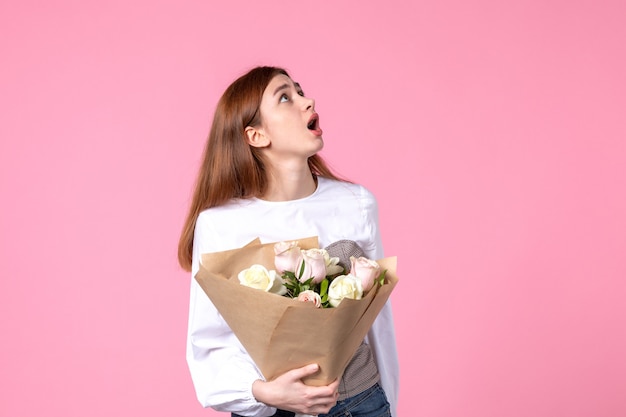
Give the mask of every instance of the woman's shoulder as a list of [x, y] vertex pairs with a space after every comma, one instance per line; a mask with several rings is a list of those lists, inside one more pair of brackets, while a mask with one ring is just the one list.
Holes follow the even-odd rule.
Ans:
[[366, 187], [360, 184], [330, 178], [320, 177], [318, 178], [319, 190], [319, 194], [323, 196], [327, 196], [355, 198], [365, 201], [370, 201], [375, 203], [376, 199], [373, 193]]
[[198, 216], [197, 222], [218, 221], [216, 222], [226, 221], [230, 221], [239, 217], [247, 210], [250, 210], [254, 200], [246, 199], [234, 199], [222, 205], [208, 208], [200, 212]]

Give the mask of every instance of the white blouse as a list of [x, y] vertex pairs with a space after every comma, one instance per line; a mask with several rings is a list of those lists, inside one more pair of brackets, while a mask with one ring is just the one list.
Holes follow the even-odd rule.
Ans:
[[[362, 186], [319, 177], [316, 191], [308, 197], [292, 201], [270, 202], [258, 199], [234, 200], [228, 204], [203, 211], [197, 219], [194, 237], [187, 346], [187, 360], [198, 399], [202, 405], [219, 411], [258, 416], [272, 416], [276, 410], [256, 400], [252, 394], [252, 385], [255, 380], [264, 378], [239, 341], [194, 278], [198, 270], [201, 254], [238, 248], [258, 237], [262, 243], [293, 240], [306, 237], [318, 236], [320, 248], [339, 240], [348, 239], [357, 242], [369, 259], [380, 259], [384, 257], [378, 225], [378, 213], [376, 199]], [[381, 384], [390, 402], [392, 415], [396, 415], [399, 373], [394, 327], [390, 302], [389, 300], [376, 319], [366, 338], [373, 352], [381, 378]]]

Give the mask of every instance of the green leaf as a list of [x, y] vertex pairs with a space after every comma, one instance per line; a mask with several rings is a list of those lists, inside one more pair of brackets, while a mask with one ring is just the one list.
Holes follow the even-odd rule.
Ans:
[[321, 281], [320, 286], [320, 291], [319, 293], [323, 300], [324, 300], [323, 296], [327, 296], [328, 289], [329, 285], [329, 281], [326, 277], [325, 279]]
[[384, 285], [386, 274], [387, 270], [383, 270], [381, 274], [379, 276], [377, 280], [380, 286]]
[[298, 278], [302, 277], [304, 272], [305, 267], [305, 263], [306, 262], [302, 261], [300, 269], [298, 274]]

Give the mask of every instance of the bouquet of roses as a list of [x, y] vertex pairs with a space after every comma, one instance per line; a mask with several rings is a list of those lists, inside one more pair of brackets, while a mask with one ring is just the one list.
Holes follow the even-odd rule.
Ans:
[[386, 271], [382, 271], [378, 263], [363, 256], [349, 256], [351, 266], [348, 274], [339, 257], [331, 257], [328, 250], [318, 248], [302, 249], [296, 241], [274, 243], [274, 265], [276, 269], [269, 270], [263, 265], [255, 264], [241, 271], [238, 275], [239, 282], [243, 285], [307, 302], [311, 302], [317, 308], [337, 307], [344, 298], [359, 300], [376, 285], [383, 285]]
[[[325, 252], [319, 248], [317, 237], [290, 242], [262, 243], [257, 239], [245, 246], [234, 250], [202, 254], [201, 264], [195, 278], [267, 380], [271, 380], [289, 370], [317, 362], [320, 368], [318, 372], [303, 381], [310, 385], [326, 385], [340, 377], [390, 295], [397, 281], [395, 256], [374, 261], [362, 257], [363, 253], [354, 242], [340, 241], [328, 246]], [[324, 305], [331, 308], [315, 308]]]

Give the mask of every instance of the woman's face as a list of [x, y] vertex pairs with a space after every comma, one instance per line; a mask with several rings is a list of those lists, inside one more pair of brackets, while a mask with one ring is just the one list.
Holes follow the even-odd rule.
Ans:
[[308, 158], [323, 149], [322, 129], [320, 128], [318, 115], [315, 111], [315, 100], [305, 97], [303, 92], [299, 85], [285, 75], [279, 74], [272, 79], [264, 91], [260, 106], [261, 124], [257, 129], [267, 141], [265, 152], [272, 158]]

